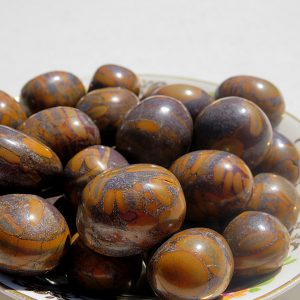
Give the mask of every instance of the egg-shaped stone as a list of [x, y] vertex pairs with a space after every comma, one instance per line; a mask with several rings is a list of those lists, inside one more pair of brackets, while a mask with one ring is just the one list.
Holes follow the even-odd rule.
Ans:
[[69, 106], [74, 107], [79, 100], [84, 96], [86, 92], [83, 84], [79, 78], [71, 73], [63, 71], [52, 71], [37, 76], [32, 79], [26, 83], [23, 87], [21, 91], [21, 99], [29, 108], [32, 113], [33, 113], [49, 108], [57, 106]]
[[59, 106], [57, 107], [49, 108], [32, 115], [19, 127], [21, 131], [41, 141], [51, 148], [60, 158], [63, 163], [65, 163], [75, 155], [75, 154], [89, 146], [100, 144], [101, 140], [99, 131], [97, 127], [89, 117], [84, 112], [72, 107], [67, 107]]
[[81, 151], [74, 156], [70, 160], [67, 164], [64, 170], [65, 184], [65, 193], [68, 199], [72, 204], [73, 208], [76, 210], [81, 199], [82, 192], [87, 183], [101, 173], [107, 170], [128, 165], [127, 161], [122, 155], [112, 148], [104, 146], [98, 145], [94, 145], [96, 146], [91, 146]]
[[169, 84], [160, 87], [153, 91], [152, 95], [162, 95], [172, 97], [182, 102], [190, 113], [193, 119], [197, 118], [196, 117], [205, 107], [213, 102], [213, 98], [207, 93], [199, 87], [194, 86], [186, 84]]
[[24, 107], [13, 98], [9, 95], [3, 91], [0, 90], [0, 125], [3, 125], [8, 126], [13, 128], [17, 128], [22, 122], [26, 120], [27, 116], [27, 114]]
[[227, 287], [232, 277], [233, 271], [233, 257], [230, 249], [225, 239], [219, 233], [207, 228], [192, 228], [177, 233], [164, 243], [154, 254], [147, 268], [147, 273], [149, 282], [156, 295], [161, 299], [193, 300], [204, 299], [214, 299], [222, 293]]
[[122, 66], [112, 64], [108, 64], [99, 67], [96, 71], [92, 79], [89, 87], [89, 91], [109, 87], [122, 87], [127, 89], [138, 95], [140, 91], [140, 81], [137, 75], [132, 71]]
[[95, 296], [100, 294], [111, 295], [116, 295], [128, 292], [129, 289], [132, 288], [139, 278], [142, 268], [142, 260], [140, 255], [125, 257], [110, 257], [99, 254], [89, 249], [79, 239], [72, 245], [67, 261], [67, 274], [71, 285], [82, 293], [91, 294]]
[[277, 174], [286, 178], [293, 183], [296, 183], [299, 177], [300, 173], [300, 157], [298, 149], [296, 147], [289, 139], [279, 132], [273, 131], [273, 136], [270, 148], [264, 158], [260, 163], [254, 170], [254, 173], [273, 173]]
[[131, 162], [136, 163], [152, 163], [165, 167], [169, 167], [174, 160], [187, 152], [190, 146], [192, 138], [193, 124], [190, 114], [181, 102], [173, 98], [165, 96], [153, 96], [144, 100], [127, 114], [122, 125], [119, 129], [117, 135], [117, 141], [116, 145], [118, 150]]
[[245, 210], [246, 205], [252, 194], [253, 182], [253, 177], [251, 172], [247, 165], [239, 158], [231, 153], [215, 150], [203, 150], [189, 153], [179, 158], [171, 165], [170, 170], [178, 179], [183, 189], [187, 205], [187, 220], [202, 224], [206, 219], [217, 220], [225, 220], [234, 216]]
[[286, 228], [278, 219], [271, 215], [263, 212], [249, 211], [239, 215], [230, 222], [225, 229], [223, 235], [227, 241], [232, 251], [234, 259], [234, 275], [239, 278], [244, 278], [255, 277], [273, 272], [280, 268], [283, 264], [284, 260], [288, 254], [290, 242], [290, 237]]
[[0, 125], [0, 186], [3, 187], [13, 188], [22, 187], [39, 189], [51, 186], [62, 174], [63, 170], [61, 162], [55, 153], [48, 147], [39, 141], [25, 134], [7, 126]]
[[194, 127], [194, 142], [197, 150], [204, 149], [215, 149], [230, 152], [238, 156], [244, 160], [251, 169], [259, 164], [264, 158], [270, 147], [272, 139], [272, 127], [265, 113], [255, 104], [243, 98], [237, 97], [227, 97], [216, 101], [208, 106], [197, 116]]
[[299, 213], [300, 207], [300, 197], [298, 192], [295, 186], [285, 178], [275, 174], [269, 173], [260, 173], [254, 177], [254, 186], [252, 195], [250, 199], [247, 204], [247, 210], [262, 211], [270, 214], [276, 217], [286, 226], [288, 230], [292, 230], [297, 221]]
[[127, 256], [141, 253], [150, 248], [178, 230], [179, 230], [185, 217], [186, 205], [183, 193], [180, 184], [174, 175], [166, 169], [159, 166], [144, 164], [138, 164], [116, 169], [108, 170], [96, 177], [85, 186], [82, 195], [82, 200], [78, 207], [77, 218], [77, 227], [80, 238], [89, 248], [101, 254], [111, 256]]
[[77, 104], [76, 108], [77, 108], [84, 112], [94, 121], [101, 133], [102, 143], [106, 145], [115, 145], [115, 141], [116, 133], [118, 129], [122, 123], [127, 112], [137, 105], [139, 101], [138, 97], [133, 93], [127, 89], [115, 87], [108, 88], [104, 88], [92, 91], [82, 98]]
[[275, 128], [281, 121], [285, 110], [285, 102], [283, 97], [280, 91], [275, 85], [268, 81], [264, 79], [258, 77], [241, 75], [242, 76], [234, 76], [227, 79], [222, 83], [220, 85], [216, 91], [215, 99], [232, 96], [236, 96], [244, 98], [248, 100], [252, 101], [262, 109], [268, 117]]
[[51, 270], [58, 265], [66, 251], [70, 243], [70, 233], [66, 222], [64, 218], [56, 208], [45, 200], [37, 196], [28, 194], [9, 194], [0, 197], [0, 267], [1, 271], [14, 274], [31, 276], [45, 273]]

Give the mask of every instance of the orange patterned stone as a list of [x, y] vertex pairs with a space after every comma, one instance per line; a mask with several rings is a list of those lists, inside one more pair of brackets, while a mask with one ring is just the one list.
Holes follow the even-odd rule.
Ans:
[[194, 127], [194, 141], [196, 149], [215, 149], [229, 152], [238, 156], [244, 160], [250, 168], [257, 166], [264, 158], [270, 147], [272, 139], [272, 127], [265, 113], [257, 106], [253, 103], [245, 99], [237, 97], [227, 97], [216, 101], [208, 106], [197, 116]]
[[190, 146], [192, 138], [193, 124], [190, 114], [181, 102], [173, 98], [165, 96], [153, 96], [144, 100], [130, 111], [126, 116], [123, 123], [119, 129], [117, 135], [116, 145], [118, 150], [132, 163], [151, 163], [167, 167], [177, 158], [187, 152]]
[[109, 65], [104, 65], [98, 68], [95, 73], [90, 84], [89, 88], [89, 92], [93, 90], [98, 89], [109, 87], [122, 87], [127, 89], [138, 95], [140, 90], [140, 83], [139, 79], [135, 73], [128, 69], [124, 67], [118, 65], [108, 64]]
[[106, 294], [119, 294], [127, 292], [137, 281], [140, 276], [142, 268], [142, 261], [141, 256], [119, 257], [111, 257], [102, 255], [92, 251], [83, 244], [81, 240], [78, 239], [72, 246], [68, 256], [67, 269], [68, 278], [73, 286], [82, 292], [82, 288], [87, 294], [95, 294], [99, 295], [99, 292]]
[[60, 261], [70, 243], [70, 233], [66, 221], [56, 208], [42, 198], [34, 195], [26, 194], [11, 194], [0, 197], [0, 212], [1, 216], [0, 223], [0, 267], [1, 271], [15, 274], [32, 276], [42, 274], [53, 269]]
[[269, 173], [261, 173], [254, 177], [254, 184], [253, 193], [251, 198], [247, 204], [247, 210], [262, 211], [270, 214], [278, 218], [287, 228], [288, 230], [292, 230], [297, 221], [299, 213], [300, 205], [300, 197], [298, 192], [295, 186], [286, 179], [278, 175], [273, 174]]
[[83, 112], [75, 108], [59, 106], [57, 107], [49, 108], [32, 115], [21, 125], [20, 130], [29, 135], [40, 140], [52, 149], [59, 156], [63, 163], [65, 163], [77, 153], [85, 148], [93, 145], [100, 144], [101, 140], [99, 131], [97, 127], [89, 117]]
[[292, 183], [296, 183], [299, 177], [300, 171], [300, 158], [299, 153], [295, 145], [288, 139], [283, 135], [275, 131], [274, 130], [272, 142], [268, 152], [261, 163], [254, 169], [254, 173], [274, 173], [284, 177], [291, 181]]
[[78, 77], [69, 72], [59, 71], [51, 71], [53, 72], [48, 72], [35, 77], [25, 84], [21, 92], [21, 100], [28, 106], [32, 113], [33, 113], [49, 108], [57, 106], [69, 106], [74, 107], [79, 100], [84, 96], [86, 92], [83, 84]]
[[67, 197], [71, 202], [74, 208], [77, 209], [78, 205], [81, 200], [81, 195], [83, 190], [87, 183], [98, 175], [107, 170], [128, 165], [128, 163], [124, 157], [112, 148], [104, 146], [96, 145], [87, 148], [81, 151], [74, 156], [67, 164], [64, 170], [65, 184], [65, 193]]
[[278, 219], [267, 213], [261, 212], [247, 211], [249, 212], [244, 212], [232, 220], [227, 226], [223, 234], [231, 249], [234, 257], [234, 275], [238, 277], [254, 277], [273, 272], [282, 266], [284, 260], [288, 253], [290, 242], [289, 234], [286, 228]]
[[205, 107], [213, 102], [213, 98], [206, 93], [205, 91], [198, 87], [186, 84], [168, 84], [170, 85], [165, 85], [158, 88], [152, 92], [152, 95], [162, 95], [172, 97], [182, 102], [190, 113], [193, 119], [197, 118], [196, 117]]
[[27, 116], [26, 112], [23, 106], [10, 96], [6, 93], [0, 90], [0, 124], [14, 128], [17, 128], [22, 122], [26, 120]]
[[122, 123], [127, 112], [137, 105], [139, 101], [138, 97], [133, 93], [127, 89], [115, 87], [108, 88], [104, 88], [90, 92], [79, 101], [76, 107], [87, 114], [94, 121], [101, 133], [102, 140], [104, 144], [109, 145], [115, 145], [115, 138], [117, 130]]
[[180, 232], [174, 235], [161, 246], [157, 250], [152, 257], [148, 265], [147, 270], [148, 279], [150, 284], [157, 296], [161, 299], [176, 299], [181, 300], [212, 299], [220, 295], [227, 287], [231, 279], [233, 272], [233, 257], [230, 249], [224, 238], [219, 234], [211, 229], [203, 228], [192, 228]]
[[141, 253], [150, 248], [179, 229], [183, 222], [186, 210], [186, 206], [184, 196], [180, 184], [173, 174], [161, 167], [153, 165], [143, 164], [138, 164], [116, 169], [109, 170], [99, 175], [89, 182], [83, 191], [82, 198], [82, 202], [79, 204], [77, 216], [77, 226], [80, 237], [87, 246], [98, 253], [110, 256], [126, 256]]
[[52, 150], [42, 143], [35, 139], [12, 128], [0, 125], [0, 186], [5, 187], [12, 187], [43, 188], [51, 186], [56, 179], [62, 175], [62, 165], [58, 157]]
[[256, 77], [250, 76], [235, 76], [227, 79], [219, 86], [216, 92], [215, 98], [217, 99], [225, 97], [234, 96], [241, 97], [254, 102], [257, 105], [263, 110], [270, 120], [273, 126], [275, 127], [281, 122], [283, 115], [285, 111], [285, 101], [277, 87], [270, 82], [264, 79]]
[[187, 204], [187, 219], [194, 222], [201, 223], [206, 219], [226, 219], [236, 215], [245, 209], [247, 201], [250, 199], [253, 186], [253, 178], [251, 172], [245, 163], [238, 157], [230, 153], [216, 150], [204, 150], [189, 153], [181, 157], [174, 162], [170, 168], [170, 170], [178, 179], [183, 189]]

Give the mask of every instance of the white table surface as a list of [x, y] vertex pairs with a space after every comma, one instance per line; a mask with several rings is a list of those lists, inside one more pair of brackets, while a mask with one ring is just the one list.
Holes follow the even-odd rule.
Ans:
[[[91, 76], [97, 67], [105, 63], [115, 63], [124, 65], [139, 73], [157, 73], [186, 76], [218, 82], [232, 75], [245, 74], [260, 76], [270, 80], [280, 88], [286, 100], [287, 110], [300, 117], [300, 16], [300, 0], [247, 0], [118, 0], [61, 1], [37, 0], [0, 0], [0, 89], [16, 96], [25, 82], [35, 75], [51, 70], [68, 70], [80, 76]], [[279, 299], [299, 299], [300, 286]]]

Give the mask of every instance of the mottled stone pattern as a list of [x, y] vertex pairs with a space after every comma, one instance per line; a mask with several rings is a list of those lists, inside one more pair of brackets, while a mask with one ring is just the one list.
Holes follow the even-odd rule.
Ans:
[[191, 300], [195, 299], [212, 299], [220, 295], [227, 287], [231, 279], [233, 272], [233, 257], [230, 249], [224, 238], [219, 234], [211, 229], [203, 228], [192, 228], [180, 232], [174, 235], [156, 251], [149, 264], [147, 270], [148, 279], [150, 284], [157, 295], [161, 299]]
[[205, 107], [213, 102], [213, 98], [206, 93], [205, 91], [198, 87], [186, 84], [169, 84], [156, 89], [153, 93], [153, 95], [162, 95], [172, 97], [182, 102], [190, 113], [193, 119], [197, 118], [196, 117]]
[[231, 249], [234, 257], [234, 275], [237, 277], [255, 277], [275, 271], [282, 266], [284, 259], [288, 253], [290, 242], [289, 234], [285, 226], [276, 218], [269, 214], [262, 212], [253, 212], [244, 212], [231, 221], [225, 229], [223, 234]]
[[247, 166], [241, 159], [234, 155], [226, 152], [215, 150], [204, 150], [189, 153], [176, 160], [171, 166], [170, 170], [178, 179], [183, 189], [187, 204], [187, 219], [201, 224], [206, 219], [226, 219], [236, 215], [245, 209], [247, 201], [250, 199], [253, 186], [253, 178], [251, 172]]
[[0, 125], [0, 185], [2, 188], [7, 187], [14, 187], [43, 188], [51, 186], [53, 184], [53, 180], [62, 175], [62, 165], [56, 154], [48, 147], [37, 140], [12, 128], [6, 126]]
[[69, 245], [70, 241], [69, 229], [63, 217], [56, 208], [38, 196], [27, 194], [11, 194], [0, 197], [0, 267], [1, 271], [17, 274], [28, 275], [36, 275], [41, 274], [53, 269], [60, 261], [66, 249]]
[[101, 132], [101, 136], [103, 144], [108, 145], [115, 145], [115, 138], [117, 130], [122, 123], [127, 112], [137, 105], [139, 101], [138, 97], [133, 93], [127, 89], [115, 87], [116, 88], [105, 88], [93, 91], [89, 93], [84, 97], [80, 100], [76, 107], [87, 114], [95, 123]]
[[107, 87], [122, 87], [127, 89], [138, 95], [140, 91], [140, 81], [138, 77], [135, 73], [128, 69], [124, 67], [117, 65], [111, 64], [107, 64], [109, 65], [104, 65], [99, 67], [96, 71], [93, 77], [89, 87], [89, 91], [90, 91]]
[[52, 71], [38, 76], [32, 79], [24, 85], [21, 91], [21, 98], [24, 103], [28, 106], [32, 113], [34, 113], [44, 109], [53, 107], [58, 106], [69, 106], [74, 107], [80, 98], [84, 96], [86, 92], [83, 84], [78, 77], [68, 72], [60, 71]]
[[77, 153], [87, 147], [93, 145], [100, 144], [101, 140], [99, 131], [97, 127], [89, 117], [83, 112], [75, 108], [59, 106], [57, 107], [46, 109], [31, 116], [20, 126], [20, 130], [27, 134], [40, 140], [52, 149], [59, 156], [63, 163], [65, 163]]
[[274, 127], [278, 125], [282, 119], [283, 115], [285, 111], [285, 102], [280, 92], [277, 87], [270, 82], [264, 79], [256, 77], [250, 76], [234, 76], [224, 81], [218, 88], [216, 92], [215, 98], [217, 99], [230, 96], [235, 96], [242, 97], [254, 102], [257, 105], [265, 112]]
[[263, 159], [269, 149], [272, 138], [272, 127], [267, 117], [261, 109], [253, 103], [242, 98], [236, 97], [227, 97], [214, 102], [203, 110], [196, 119], [194, 129], [194, 142], [198, 150], [203, 149], [216, 149], [230, 152], [240, 157], [252, 168], [259, 164]]
[[150, 248], [170, 235], [178, 230], [181, 226], [185, 217], [186, 207], [184, 196], [180, 184], [173, 174], [161, 167], [152, 165], [142, 164], [138, 164], [117, 169], [109, 170], [99, 175], [87, 184], [82, 195], [82, 202], [79, 204], [77, 216], [77, 226], [80, 237], [87, 246], [98, 253], [111, 256], [126, 256], [141, 253]]
[[296, 224], [299, 213], [300, 205], [300, 197], [295, 186], [285, 178], [278, 175], [273, 174], [269, 173], [261, 173], [254, 177], [254, 186], [253, 193], [251, 198], [247, 204], [247, 210], [263, 211], [272, 215], [278, 218], [287, 228], [289, 230], [293, 229], [294, 225]]
[[139, 278], [142, 268], [142, 261], [141, 256], [119, 257], [111, 257], [102, 255], [90, 250], [78, 239], [72, 246], [68, 257], [67, 270], [68, 278], [75, 289], [84, 290], [85, 293], [99, 295], [99, 292], [108, 295], [125, 293], [134, 285]]
[[67, 197], [71, 202], [73, 207], [77, 209], [79, 201], [81, 201], [81, 197], [82, 191], [86, 184], [98, 175], [106, 170], [125, 166], [129, 164], [122, 155], [112, 148], [104, 146], [99, 145], [95, 145], [87, 148], [81, 151], [74, 156], [67, 164], [64, 170], [65, 184], [65, 193]]
[[288, 139], [283, 135], [275, 131], [274, 130], [272, 142], [270, 148], [268, 152], [261, 163], [255, 168], [254, 173], [260, 173], [264, 172], [273, 173], [280, 175], [286, 178], [292, 182], [292, 183], [296, 183], [299, 177], [300, 171], [300, 158], [299, 153], [295, 145]]
[[14, 99], [6, 93], [5, 92], [0, 90], [0, 124], [14, 128], [17, 128], [22, 122], [26, 120], [27, 116], [26, 112], [23, 106], [20, 104]]
[[129, 161], [137, 163], [151, 163], [167, 167], [177, 158], [186, 153], [190, 146], [192, 138], [193, 123], [190, 114], [181, 102], [170, 97], [164, 96], [153, 96], [146, 99], [128, 113], [117, 134], [117, 148]]

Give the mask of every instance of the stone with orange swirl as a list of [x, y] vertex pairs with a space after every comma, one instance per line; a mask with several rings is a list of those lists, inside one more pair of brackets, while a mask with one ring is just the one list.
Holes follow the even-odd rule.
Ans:
[[149, 249], [179, 229], [182, 224], [185, 217], [186, 209], [185, 199], [180, 184], [174, 175], [166, 169], [159, 166], [144, 164], [138, 164], [116, 169], [108, 170], [96, 177], [86, 185], [83, 191], [81, 204], [79, 204], [77, 216], [77, 227], [80, 237], [86, 246], [99, 253], [110, 256], [127, 256], [137, 254]]
[[270, 214], [276, 217], [286, 226], [289, 231], [292, 230], [297, 221], [299, 213], [300, 205], [300, 197], [298, 192], [296, 188], [293, 184], [283, 177], [270, 173], [262, 173], [254, 176], [254, 184], [253, 193], [251, 198], [247, 204], [247, 210], [262, 211]]
[[29, 135], [40, 140], [52, 149], [60, 158], [63, 163], [65, 163], [77, 153], [87, 147], [94, 145], [100, 144], [101, 140], [99, 131], [97, 127], [89, 117], [83, 112], [75, 108], [71, 107], [58, 106], [58, 107], [49, 108], [32, 115], [20, 126], [20, 130]]
[[190, 146], [192, 138], [193, 123], [190, 114], [181, 102], [173, 98], [165, 96], [153, 96], [144, 100], [134, 108], [127, 114], [123, 123], [119, 129], [117, 135], [117, 141], [116, 145], [118, 150], [131, 162], [136, 163], [152, 163], [165, 167], [169, 167], [174, 160], [187, 152]]
[[79, 238], [71, 247], [71, 249], [67, 259], [67, 272], [68, 278], [73, 287], [82, 293], [91, 294], [99, 297], [99, 293], [107, 295], [114, 295], [128, 292], [129, 289], [132, 288], [139, 278], [142, 268], [142, 260], [140, 255], [125, 257], [110, 257], [99, 254], [91, 250], [84, 245]]
[[98, 89], [109, 87], [122, 87], [127, 89], [131, 91], [137, 95], [139, 95], [140, 89], [140, 81], [137, 75], [132, 71], [122, 66], [112, 64], [108, 64], [99, 67], [96, 71], [93, 77], [89, 86], [89, 92], [93, 90]]
[[194, 127], [194, 142], [197, 150], [216, 149], [233, 153], [243, 159], [251, 169], [261, 162], [267, 153], [270, 147], [272, 139], [272, 127], [265, 113], [254, 103], [239, 97], [227, 97], [216, 101], [208, 106], [197, 116]]
[[227, 287], [231, 279], [233, 272], [233, 257], [230, 249], [225, 239], [219, 233], [207, 228], [192, 228], [180, 232], [174, 235], [157, 250], [153, 256], [147, 268], [147, 273], [149, 282], [157, 296], [161, 299], [170, 300], [168, 299], [184, 300], [213, 299], [220, 295]]
[[40, 189], [52, 186], [55, 180], [61, 176], [63, 171], [61, 162], [55, 153], [48, 147], [39, 141], [10, 127], [0, 125], [0, 186], [3, 188], [13, 188], [15, 189], [21, 187]]
[[84, 96], [86, 92], [83, 84], [79, 78], [71, 73], [63, 71], [52, 71], [37, 76], [32, 79], [25, 84], [21, 91], [21, 100], [28, 106], [32, 113], [33, 113], [49, 108], [57, 106], [68, 106], [75, 107], [80, 98]]
[[270, 273], [279, 269], [282, 265], [284, 260], [288, 253], [290, 242], [290, 236], [285, 226], [275, 217], [267, 213], [254, 211], [247, 211], [249, 212], [244, 212], [232, 220], [227, 226], [223, 234], [231, 249], [234, 257], [234, 276], [245, 278], [254, 277]]
[[139, 99], [135, 94], [128, 90], [123, 88], [115, 87], [111, 87], [92, 91], [85, 96], [78, 102], [76, 107], [87, 114], [95, 123], [100, 131], [103, 144], [108, 145], [115, 145], [115, 139], [117, 130], [122, 123], [126, 113], [134, 107], [139, 103]]
[[14, 99], [6, 93], [5, 92], [0, 90], [0, 124], [14, 128], [17, 128], [22, 122], [26, 120], [27, 116], [27, 114], [24, 107]]
[[73, 207], [76, 211], [81, 198], [82, 191], [88, 182], [90, 181], [98, 175], [108, 169], [126, 166], [128, 163], [122, 155], [112, 148], [104, 146], [98, 145], [94, 145], [96, 146], [91, 146], [81, 151], [74, 156], [67, 164], [64, 170], [65, 184], [65, 193], [68, 199], [72, 204]]
[[230, 96], [236, 96], [245, 98], [248, 100], [252, 101], [262, 109], [268, 117], [275, 128], [281, 121], [285, 110], [285, 102], [283, 97], [278, 89], [275, 85], [268, 81], [264, 79], [252, 76], [247, 76], [237, 76], [231, 77], [222, 82], [216, 91], [215, 98], [217, 99]]
[[31, 276], [45, 273], [51, 270], [58, 265], [69, 246], [70, 242], [70, 235], [69, 230], [64, 218], [56, 208], [42, 198], [34, 195], [26, 194], [10, 194], [0, 197], [0, 267], [1, 271], [15, 274]]
[[190, 113], [193, 119], [197, 118], [196, 117], [205, 107], [213, 102], [213, 98], [205, 92], [205, 91], [198, 87], [186, 84], [170, 84], [157, 88], [151, 95], [162, 95], [172, 97], [182, 102]]
[[295, 145], [287, 138], [283, 135], [275, 131], [274, 131], [271, 145], [269, 150], [267, 154], [264, 158], [262, 162], [254, 169], [253, 173], [274, 173], [284, 177], [291, 181], [292, 183], [296, 183], [299, 177], [300, 171], [300, 158], [299, 153]]
[[170, 170], [178, 179], [183, 189], [187, 204], [187, 219], [201, 225], [205, 220], [224, 220], [232, 217], [238, 214], [245, 209], [247, 201], [251, 198], [253, 183], [253, 178], [251, 172], [245, 163], [238, 157], [230, 153], [216, 150], [204, 150], [189, 153], [176, 160], [171, 166]]

